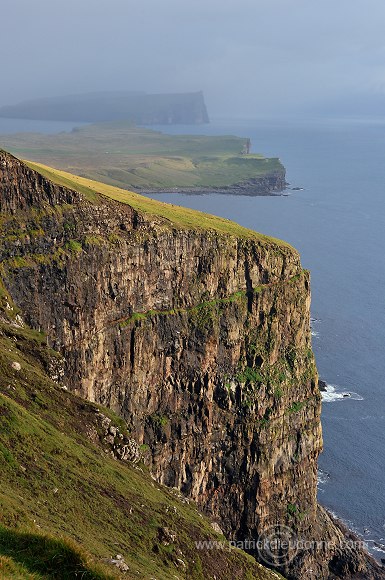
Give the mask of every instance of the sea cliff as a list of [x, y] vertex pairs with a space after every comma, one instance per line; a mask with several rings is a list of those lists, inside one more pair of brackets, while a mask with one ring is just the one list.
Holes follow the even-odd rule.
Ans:
[[342, 531], [316, 503], [317, 459], [322, 449], [320, 394], [310, 335], [310, 274], [302, 269], [298, 253], [286, 243], [229, 225], [222, 220], [196, 225], [182, 224], [153, 213], [141, 212], [132, 205], [99, 196], [68, 181], [68, 186], [55, 184], [6, 153], [0, 153], [0, 173], [2, 232], [0, 255], [3, 282], [30, 327], [46, 331], [48, 344], [66, 359], [62, 381], [70, 391], [111, 408], [126, 421], [131, 438], [146, 449], [145, 460], [157, 481], [182, 491], [220, 526], [227, 538], [245, 541], [281, 527], [290, 529], [303, 542], [291, 558], [274, 557], [269, 563], [288, 578], [381, 578], [381, 572], [359, 547], [350, 545]]

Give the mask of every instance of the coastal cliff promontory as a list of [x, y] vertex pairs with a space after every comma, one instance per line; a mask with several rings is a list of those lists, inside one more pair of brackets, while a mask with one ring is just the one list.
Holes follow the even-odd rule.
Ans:
[[202, 92], [171, 94], [149, 94], [141, 92], [133, 92], [121, 91], [119, 92], [105, 92], [74, 95], [38, 99], [22, 102], [15, 105], [4, 106], [0, 108], [0, 117], [11, 118], [60, 121], [99, 122], [119, 120], [127, 120], [141, 125], [170, 124], [199, 124], [208, 123], [209, 119], [206, 106]]
[[144, 459], [157, 482], [178, 489], [222, 528], [226, 538], [244, 542], [288, 528], [299, 541], [291, 558], [254, 549], [251, 553], [290, 579], [326, 578], [381, 578], [381, 570], [358, 548], [316, 503], [317, 459], [322, 447], [320, 415], [321, 403], [317, 372], [311, 347], [309, 273], [302, 268], [298, 253], [284, 242], [252, 232], [229, 221], [153, 201], [131, 193], [44, 168], [31, 168], [4, 152], [0, 154], [0, 209], [2, 217], [1, 274], [4, 284], [27, 324], [46, 333], [48, 345], [63, 355], [65, 363], [62, 381], [68, 390], [88, 400], [105, 405], [124, 419], [131, 438], [144, 450]]
[[134, 127], [131, 122], [119, 122], [103, 123], [75, 128], [70, 132], [50, 135], [38, 133], [24, 133], [2, 136], [2, 142], [9, 151], [37, 162], [111, 185], [143, 193], [181, 192], [212, 193], [247, 195], [277, 195], [286, 189], [285, 169], [279, 159], [250, 153], [250, 139], [235, 136], [171, 135], [141, 127]]

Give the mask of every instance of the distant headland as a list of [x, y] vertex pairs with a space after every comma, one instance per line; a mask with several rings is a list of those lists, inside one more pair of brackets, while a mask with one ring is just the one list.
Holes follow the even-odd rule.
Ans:
[[103, 92], [71, 95], [24, 101], [15, 105], [4, 106], [0, 108], [0, 117], [36, 120], [88, 122], [96, 122], [124, 120], [143, 125], [168, 124], [201, 124], [210, 123], [207, 110], [202, 92], [167, 94], [149, 94], [142, 92], [130, 92]]

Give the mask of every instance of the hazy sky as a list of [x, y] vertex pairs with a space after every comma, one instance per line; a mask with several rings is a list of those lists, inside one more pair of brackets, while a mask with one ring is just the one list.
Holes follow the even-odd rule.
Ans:
[[14, 0], [2, 3], [0, 40], [1, 68], [0, 106], [35, 97], [104, 90], [144, 90], [150, 92], [204, 91], [211, 116], [245, 116], [305, 109], [336, 97], [363, 92], [385, 93], [385, 0], [69, 0]]

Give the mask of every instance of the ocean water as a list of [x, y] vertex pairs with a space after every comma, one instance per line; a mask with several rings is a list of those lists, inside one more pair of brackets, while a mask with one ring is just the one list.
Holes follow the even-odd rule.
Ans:
[[320, 459], [319, 501], [365, 538], [371, 551], [378, 557], [385, 557], [379, 546], [385, 547], [385, 121], [257, 121], [217, 121], [208, 126], [158, 128], [170, 132], [221, 134], [235, 134], [251, 138], [254, 152], [280, 157], [287, 170], [287, 178], [293, 187], [303, 187], [304, 191], [291, 191], [288, 197], [247, 197], [214, 195], [184, 195], [166, 194], [153, 197], [223, 216], [267, 234], [287, 240], [300, 251], [303, 265], [312, 272], [312, 323], [313, 345], [320, 375], [329, 385], [324, 401], [322, 417], [324, 441], [324, 451]]
[[[312, 272], [312, 323], [313, 345], [320, 375], [329, 385], [324, 401], [322, 417], [324, 440], [324, 452], [320, 458], [319, 500], [367, 540], [370, 550], [378, 557], [385, 557], [380, 548], [385, 542], [385, 121], [297, 121], [217, 121], [205, 126], [155, 127], [169, 133], [232, 134], [251, 138], [254, 152], [280, 157], [287, 170], [287, 178], [293, 187], [303, 187], [304, 191], [291, 191], [289, 196], [257, 197], [164, 194], [154, 197], [230, 218], [245, 226], [289, 241], [300, 251], [303, 265]], [[58, 123], [0, 119], [0, 148], [1, 134], [27, 130], [49, 133], [68, 131], [80, 123]]]

